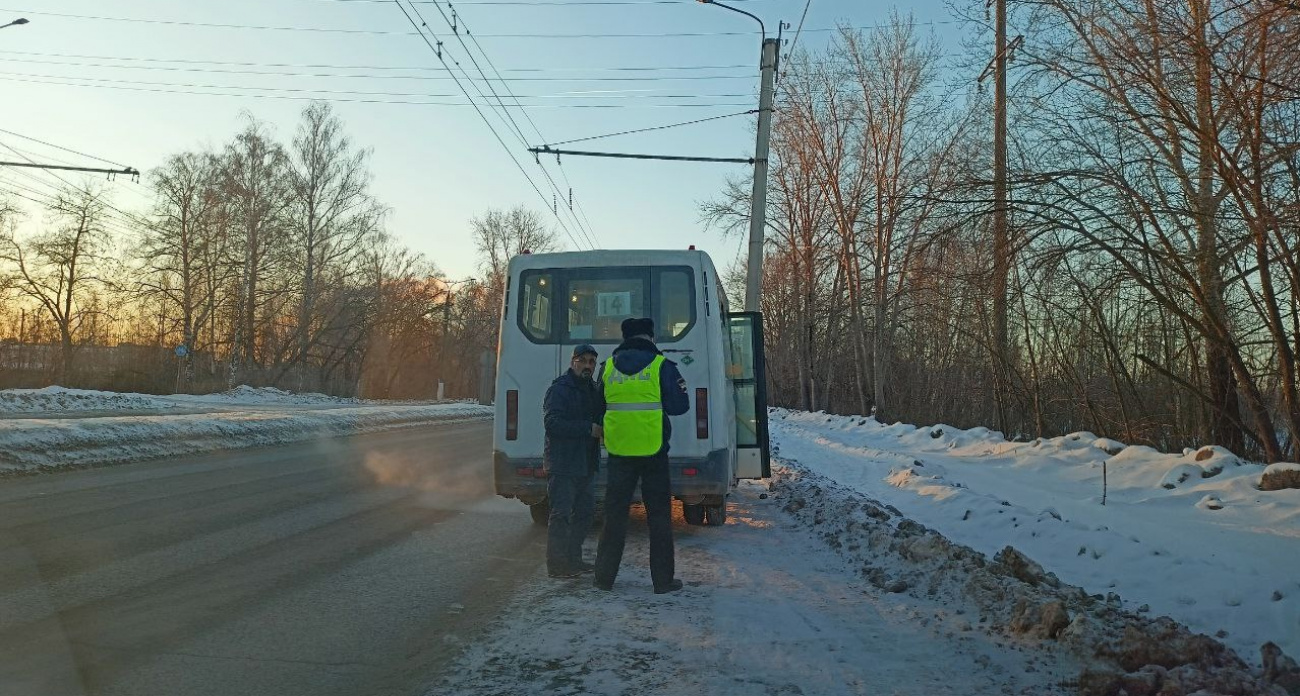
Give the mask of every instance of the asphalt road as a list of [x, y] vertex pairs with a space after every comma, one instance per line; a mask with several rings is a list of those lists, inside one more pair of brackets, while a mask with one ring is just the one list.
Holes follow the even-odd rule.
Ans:
[[545, 536], [530, 524], [526, 507], [492, 494], [489, 423], [438, 426], [256, 450], [215, 454], [0, 481], [0, 693], [30, 696], [95, 694], [144, 696], [420, 694], [462, 644], [488, 625], [520, 583], [532, 581], [543, 562]]

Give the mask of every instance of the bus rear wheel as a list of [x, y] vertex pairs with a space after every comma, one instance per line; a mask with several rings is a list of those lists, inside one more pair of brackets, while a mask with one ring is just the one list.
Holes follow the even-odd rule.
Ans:
[[548, 526], [549, 516], [549, 502], [545, 501], [540, 503], [529, 505], [530, 514], [534, 524], [541, 526]]
[[694, 525], [704, 525], [706, 516], [704, 504], [682, 504], [683, 515], [687, 524]]
[[719, 505], [706, 505], [702, 506], [704, 514], [705, 522], [708, 526], [721, 526], [725, 525], [726, 519], [726, 503], [724, 499]]

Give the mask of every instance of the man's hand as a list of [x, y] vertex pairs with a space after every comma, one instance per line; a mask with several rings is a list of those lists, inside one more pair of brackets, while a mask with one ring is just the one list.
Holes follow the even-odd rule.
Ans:
[[603, 437], [603, 430], [602, 426], [596, 424], [592, 424], [591, 429], [591, 436], [594, 438], [599, 439]]

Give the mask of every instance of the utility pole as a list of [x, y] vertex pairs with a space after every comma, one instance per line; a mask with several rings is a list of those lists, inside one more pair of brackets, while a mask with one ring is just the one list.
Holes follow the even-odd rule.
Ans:
[[1006, 18], [1006, 0], [996, 0], [996, 24], [994, 144], [994, 185], [993, 256], [994, 260], [993, 299], [996, 384], [998, 392], [996, 396], [999, 428], [1005, 432], [1007, 425], [1006, 419], [1008, 390], [1007, 379], [1007, 350], [1008, 346], [1007, 325], [1007, 299], [1009, 267], [1007, 205], [1007, 161]]
[[745, 311], [760, 312], [760, 297], [764, 244], [770, 133], [773, 108], [773, 95], [779, 40], [765, 38], [762, 43], [761, 64], [761, 84], [751, 203], [745, 306]]
[[486, 405], [493, 405], [496, 378], [495, 373], [495, 359], [492, 351], [483, 351], [480, 359], [479, 404]]
[[754, 163], [754, 176], [752, 192], [745, 304], [745, 311], [759, 312], [765, 225], [768, 161], [774, 82], [780, 38], [770, 39], [766, 37], [765, 25], [760, 18], [746, 11], [712, 0], [697, 0], [702, 4], [714, 5], [746, 16], [758, 22], [762, 38], [760, 63], [761, 77], [758, 130]]
[[1006, 27], [1006, 0], [987, 0], [986, 6], [995, 6], [995, 55], [979, 77], [980, 82], [992, 72], [994, 79], [993, 225], [992, 274], [990, 285], [993, 319], [991, 353], [997, 427], [1005, 432], [1008, 426], [1009, 379], [1008, 356], [1007, 300], [1011, 254], [1008, 225], [1007, 158], [1007, 64], [1011, 52], [1024, 39], [1021, 35], [1008, 45]]
[[447, 284], [444, 291], [443, 312], [442, 338], [439, 356], [439, 379], [437, 389], [437, 401], [443, 401], [445, 397], [446, 373], [450, 316], [452, 297], [450, 284]]

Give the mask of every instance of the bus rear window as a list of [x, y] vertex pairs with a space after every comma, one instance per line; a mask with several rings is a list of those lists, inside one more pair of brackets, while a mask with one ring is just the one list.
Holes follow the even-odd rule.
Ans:
[[566, 268], [526, 271], [521, 276], [517, 324], [531, 342], [541, 344], [574, 343], [615, 344], [621, 342], [621, 324], [626, 318], [650, 316], [655, 320], [657, 342], [670, 343], [681, 339], [696, 321], [694, 275], [689, 267], [662, 267], [628, 266], [595, 268]]
[[647, 278], [643, 275], [630, 277], [588, 278], [570, 276], [568, 286], [569, 298], [567, 336], [571, 341], [614, 340], [621, 338], [621, 323], [626, 318], [645, 316], [647, 294]]

